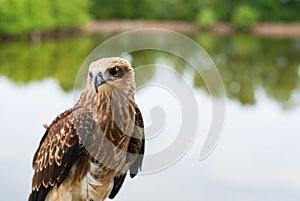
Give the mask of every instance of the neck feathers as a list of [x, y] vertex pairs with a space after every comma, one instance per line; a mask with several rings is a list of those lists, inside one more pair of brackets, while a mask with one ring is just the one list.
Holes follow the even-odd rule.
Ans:
[[114, 139], [122, 138], [123, 135], [130, 135], [133, 130], [135, 119], [135, 110], [134, 91], [132, 90], [124, 91], [116, 87], [112, 90], [101, 90], [97, 93], [93, 92], [95, 91], [85, 90], [81, 95], [80, 99], [76, 105], [93, 111], [95, 120], [98, 122], [103, 131], [112, 132], [121, 136]]

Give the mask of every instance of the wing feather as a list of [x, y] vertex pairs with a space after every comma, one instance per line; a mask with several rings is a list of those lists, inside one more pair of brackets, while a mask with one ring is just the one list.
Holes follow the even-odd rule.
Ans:
[[137, 158], [134, 161], [130, 168], [130, 177], [133, 178], [137, 174], [139, 170], [141, 170], [143, 158], [144, 157], [145, 145], [144, 126], [142, 115], [138, 107], [136, 105], [136, 114], [135, 127], [133, 135], [131, 138], [130, 143], [128, 150], [129, 153], [137, 154]]
[[[129, 168], [130, 172], [130, 177], [133, 178], [138, 172], [141, 169], [143, 158], [145, 147], [144, 125], [142, 115], [137, 105], [135, 107], [135, 127], [129, 143], [128, 149], [127, 153], [132, 153], [128, 155], [126, 159], [126, 163], [131, 165], [130, 166]], [[124, 181], [127, 174], [127, 171], [119, 176], [114, 178], [114, 185], [112, 190], [109, 196], [110, 199], [113, 199], [118, 193]]]
[[76, 109], [70, 109], [59, 115], [47, 129], [34, 156], [33, 163], [34, 174], [32, 182], [32, 192], [29, 198], [29, 201], [43, 201], [52, 187], [56, 185], [59, 187], [68, 174], [71, 168], [78, 158], [80, 154], [84, 149], [82, 145], [82, 138], [85, 135], [77, 135], [77, 130], [81, 129], [80, 126], [76, 121], [80, 115], [81, 121], [87, 123], [90, 127], [94, 126], [93, 122], [85, 122], [84, 118], [90, 120], [91, 113], [84, 111], [85, 112], [79, 111], [77, 107]]

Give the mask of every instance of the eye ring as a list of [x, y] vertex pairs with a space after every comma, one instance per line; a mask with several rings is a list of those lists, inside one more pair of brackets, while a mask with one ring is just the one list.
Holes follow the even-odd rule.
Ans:
[[117, 76], [118, 75], [120, 70], [118, 66], [116, 66], [114, 67], [109, 69], [109, 74], [113, 76]]

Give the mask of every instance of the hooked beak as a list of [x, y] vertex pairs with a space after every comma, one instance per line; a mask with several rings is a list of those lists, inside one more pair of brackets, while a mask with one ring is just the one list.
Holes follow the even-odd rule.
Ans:
[[105, 81], [101, 72], [100, 72], [95, 76], [94, 81], [94, 85], [96, 92], [97, 94], [98, 92], [98, 87], [106, 82], [106, 79]]

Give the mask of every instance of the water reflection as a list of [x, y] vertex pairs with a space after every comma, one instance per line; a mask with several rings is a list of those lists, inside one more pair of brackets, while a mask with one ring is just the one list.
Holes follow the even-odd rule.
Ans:
[[[223, 78], [228, 97], [237, 100], [242, 104], [256, 104], [256, 98], [255, 93], [257, 89], [263, 89], [270, 98], [279, 101], [283, 107], [290, 107], [296, 104], [293, 98], [293, 94], [299, 86], [300, 46], [300, 39], [276, 39], [258, 38], [247, 35], [238, 35], [221, 37], [209, 34], [200, 34], [190, 37], [201, 45], [209, 54], [215, 62]], [[110, 35], [102, 36], [86, 36], [75, 38], [43, 41], [40, 43], [16, 42], [0, 43], [0, 74], [5, 76], [17, 83], [24, 84], [34, 80], [41, 80], [49, 77], [57, 79], [63, 90], [68, 91], [72, 90], [76, 76], [80, 66], [87, 55], [99, 44], [110, 37]], [[171, 63], [178, 73], [183, 73], [190, 68], [184, 61], [173, 55], [162, 52], [147, 50], [131, 53], [133, 66], [137, 66], [154, 63], [162, 58]], [[154, 75], [154, 71], [149, 69], [149, 72], [138, 75], [137, 84], [139, 85], [146, 82]], [[194, 72], [194, 87], [206, 90], [205, 85], [200, 77]]]
[[[167, 170], [149, 175], [143, 175], [133, 180], [127, 179], [126, 184], [115, 200], [120, 201], [129, 200], [136, 201], [169, 200], [178, 201], [187, 200], [191, 201], [208, 200], [216, 201], [221, 200], [227, 201], [238, 200], [261, 201], [298, 201], [300, 197], [299, 187], [300, 183], [300, 176], [299, 172], [300, 164], [299, 156], [300, 148], [298, 144], [300, 140], [299, 131], [299, 121], [300, 107], [288, 112], [282, 112], [278, 105], [266, 98], [264, 93], [258, 93], [258, 103], [252, 107], [240, 107], [235, 101], [227, 100], [227, 117], [223, 137], [211, 156], [204, 161], [198, 161], [201, 145], [210, 125], [211, 109], [211, 98], [201, 90], [195, 90], [200, 118], [198, 138], [186, 156]], [[55, 79], [47, 79], [40, 82], [32, 82], [28, 85], [18, 86], [6, 78], [0, 77], [1, 94], [0, 115], [1, 128], [0, 137], [0, 164], [2, 168], [1, 178], [3, 183], [2, 200], [26, 200], [30, 190], [30, 183], [32, 172], [31, 165], [32, 157], [45, 130], [41, 124], [49, 124], [57, 114], [72, 106], [73, 102], [73, 94], [62, 91]], [[160, 103], [168, 108], [167, 113], [166, 131], [154, 137], [149, 134], [152, 138], [147, 140], [146, 152], [151, 153], [171, 143], [178, 131], [173, 125], [177, 125], [178, 107], [174, 107], [174, 98], [171, 102], [165, 91], [145, 91], [136, 98], [144, 114], [146, 125], [151, 123], [149, 116], [151, 117], [150, 109], [153, 104]], [[168, 81], [175, 86], [180, 86], [182, 81], [168, 77]], [[17, 188], [19, 193], [14, 193]]]
[[196, 40], [206, 48], [206, 49], [214, 59], [222, 75], [227, 92], [228, 97], [239, 100], [243, 104], [253, 104], [256, 102], [255, 93], [256, 89], [263, 88], [268, 96], [284, 104], [289, 103], [295, 90], [299, 87], [299, 78], [300, 56], [299, 39], [275, 39], [257, 38], [246, 35], [239, 35], [224, 37], [215, 37], [211, 35], [207, 35], [197, 37]]
[[[204, 47], [216, 63], [223, 78], [228, 97], [226, 126], [221, 141], [210, 158], [204, 161], [198, 162], [199, 150], [210, 124], [211, 102], [204, 83], [184, 61], [167, 53], [147, 50], [135, 52], [130, 55], [134, 66], [138, 66], [161, 61], [171, 64], [178, 73], [189, 78], [195, 89], [200, 119], [199, 138], [187, 156], [166, 171], [148, 176], [142, 176], [132, 182], [128, 179], [124, 188], [115, 200], [202, 200], [249, 200], [253, 201], [266, 200], [279, 201], [300, 199], [299, 148], [299, 129], [300, 99], [299, 92], [300, 39], [269, 39], [240, 35], [222, 37], [201, 34], [191, 37]], [[1, 89], [0, 120], [2, 122], [0, 135], [1, 139], [0, 165], [3, 169], [1, 177], [4, 185], [2, 200], [25, 200], [30, 190], [31, 164], [32, 156], [44, 131], [43, 123], [49, 124], [57, 114], [72, 106], [73, 102], [72, 88], [79, 67], [90, 51], [111, 35], [74, 38], [52, 41], [43, 41], [37, 44], [14, 42], [0, 44], [0, 85]], [[145, 121], [149, 123], [147, 109], [154, 97], [164, 104], [171, 105], [167, 99], [155, 93], [146, 92], [147, 96], [141, 96], [138, 102], [145, 113]], [[138, 87], [154, 78], [158, 72], [155, 68], [146, 68], [147, 72], [137, 71], [137, 81]], [[162, 146], [163, 139], [148, 145], [147, 150]], [[285, 113], [278, 106], [288, 107], [297, 106]], [[171, 138], [174, 132], [170, 129], [164, 134]], [[238, 104], [253, 104], [253, 107], [242, 107]], [[173, 85], [178, 84], [176, 79], [165, 78], [171, 80]], [[16, 188], [20, 192], [14, 194]]]
[[74, 38], [54, 40], [43, 41], [40, 43], [17, 42], [1, 43], [0, 46], [0, 73], [17, 83], [24, 84], [33, 81], [37, 81], [50, 77], [58, 80], [62, 88], [66, 91], [68, 91], [72, 89], [78, 69], [88, 53], [94, 48], [94, 46], [104, 40], [103, 38], [85, 37], [78, 38]]

